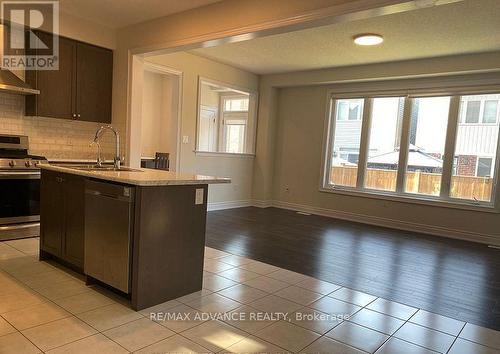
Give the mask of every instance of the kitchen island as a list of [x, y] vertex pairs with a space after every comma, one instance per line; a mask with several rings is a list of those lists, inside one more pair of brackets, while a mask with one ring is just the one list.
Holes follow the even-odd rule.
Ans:
[[230, 183], [230, 179], [195, 175], [189, 175], [159, 170], [123, 168], [119, 171], [103, 167], [42, 165], [41, 182], [40, 241], [40, 259], [53, 259], [86, 275], [88, 283], [96, 282], [114, 289], [130, 299], [132, 308], [140, 310], [200, 290], [202, 286], [208, 184]]

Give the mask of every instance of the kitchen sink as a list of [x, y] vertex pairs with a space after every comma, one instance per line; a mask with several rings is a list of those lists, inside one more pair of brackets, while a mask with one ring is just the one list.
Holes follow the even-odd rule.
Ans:
[[114, 171], [135, 172], [143, 172], [143, 171], [136, 169], [131, 168], [129, 167], [125, 167], [115, 168], [114, 166], [110, 165], [101, 165], [103, 166], [95, 165], [74, 165], [70, 166], [66, 166], [69, 168], [86, 171]]

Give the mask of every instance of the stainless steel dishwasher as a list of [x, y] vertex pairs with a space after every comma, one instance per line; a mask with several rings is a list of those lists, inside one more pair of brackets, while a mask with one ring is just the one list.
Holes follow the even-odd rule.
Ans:
[[110, 183], [87, 180], [85, 190], [85, 248], [84, 271], [87, 275], [126, 293], [130, 293], [130, 260], [131, 238], [133, 222], [134, 188]]

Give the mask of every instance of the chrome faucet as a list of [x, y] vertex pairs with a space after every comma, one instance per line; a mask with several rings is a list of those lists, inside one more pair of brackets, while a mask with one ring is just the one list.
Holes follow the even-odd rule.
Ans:
[[116, 150], [114, 160], [114, 167], [115, 169], [119, 169], [121, 164], [120, 149], [120, 139], [118, 131], [110, 125], [105, 125], [107, 126], [101, 126], [96, 132], [93, 142], [98, 144], [101, 137], [106, 130], [110, 130], [114, 133], [115, 137]]

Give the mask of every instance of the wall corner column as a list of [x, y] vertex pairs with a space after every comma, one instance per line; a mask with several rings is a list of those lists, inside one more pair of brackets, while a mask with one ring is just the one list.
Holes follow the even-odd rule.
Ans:
[[276, 131], [278, 107], [278, 88], [273, 87], [269, 82], [261, 81], [260, 85], [256, 145], [256, 156], [254, 166], [252, 189], [252, 194], [253, 200], [266, 204], [273, 200], [273, 188], [274, 166], [276, 138]]

